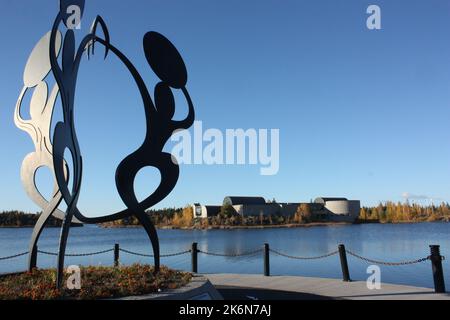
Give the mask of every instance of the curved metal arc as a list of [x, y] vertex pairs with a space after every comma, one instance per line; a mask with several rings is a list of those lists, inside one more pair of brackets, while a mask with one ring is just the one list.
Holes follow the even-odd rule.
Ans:
[[135, 215], [144, 228], [147, 234], [152, 245], [153, 253], [154, 251], [154, 256], [155, 272], [159, 272], [160, 266], [160, 252], [159, 241], [156, 228], [149, 218], [145, 212], [146, 211], [143, 211], [139, 212], [135, 212]]
[[[110, 38], [109, 31], [105, 22], [102, 17], [98, 15], [94, 21], [91, 27], [90, 34], [95, 36], [99, 23], [103, 31], [105, 37], [105, 41], [109, 44], [110, 42]], [[88, 46], [87, 54], [89, 59], [91, 48], [92, 50], [92, 54], [94, 54], [95, 46], [95, 41], [92, 41]], [[105, 57], [105, 60], [108, 54], [110, 48], [106, 47], [104, 59]]]
[[[50, 48], [49, 52], [51, 65], [53, 74], [60, 89], [60, 93], [63, 110], [63, 114], [64, 122], [58, 122], [56, 126], [53, 141], [54, 146], [53, 159], [53, 164], [58, 185], [66, 204], [70, 203], [72, 198], [71, 194], [76, 192], [79, 187], [80, 174], [80, 153], [78, 144], [75, 133], [73, 119], [73, 101], [75, 81], [74, 81], [76, 74], [73, 73], [74, 55], [74, 37], [70, 35], [72, 31], [70, 29], [64, 38], [63, 51], [63, 69], [59, 66], [56, 55], [54, 53], [56, 36], [58, 28], [62, 21], [62, 13], [59, 12], [54, 22], [50, 38]], [[72, 192], [69, 191], [69, 187], [63, 173], [64, 151], [68, 148], [72, 155], [74, 172], [73, 177]]]
[[63, 221], [62, 226], [60, 233], [60, 237], [58, 255], [58, 269], [57, 276], [56, 280], [58, 288], [61, 288], [64, 276], [63, 272], [64, 266], [65, 255], [67, 243], [67, 241], [74, 212], [74, 209], [78, 200], [79, 193], [79, 189], [77, 189], [71, 201], [68, 206], [65, 217]]
[[[36, 267], [33, 260], [32, 255], [42, 232], [44, 227], [52, 215], [55, 215], [58, 207], [62, 200], [62, 195], [58, 192], [51, 200], [48, 205], [45, 209], [41, 214], [35, 226], [34, 227], [33, 231], [29, 245], [28, 268], [29, 271]], [[64, 217], [64, 213], [62, 213], [61, 219], [65, 218]]]
[[[53, 74], [61, 92], [61, 99], [65, 101], [65, 94], [66, 90], [63, 84], [62, 71], [58, 63], [56, 54], [55, 53], [56, 36], [58, 31], [58, 28], [62, 21], [62, 17], [61, 13], [58, 13], [53, 25], [50, 37], [50, 41], [49, 54], [51, 66], [51, 70]], [[64, 102], [63, 105], [64, 107]]]

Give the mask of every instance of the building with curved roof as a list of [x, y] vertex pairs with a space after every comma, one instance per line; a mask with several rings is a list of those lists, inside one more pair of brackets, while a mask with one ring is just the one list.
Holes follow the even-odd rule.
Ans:
[[262, 197], [242, 196], [226, 196], [223, 201], [223, 205], [264, 205], [266, 204], [266, 200]]
[[348, 199], [347, 198], [335, 197], [319, 197], [314, 200], [314, 203], [317, 203], [324, 204], [329, 201], [348, 201]]
[[336, 220], [337, 219], [339, 220], [353, 222], [358, 218], [360, 211], [360, 200], [348, 200], [347, 198], [329, 197], [317, 197], [314, 202], [317, 204], [323, 205], [323, 209], [321, 210], [321, 214], [328, 218]]

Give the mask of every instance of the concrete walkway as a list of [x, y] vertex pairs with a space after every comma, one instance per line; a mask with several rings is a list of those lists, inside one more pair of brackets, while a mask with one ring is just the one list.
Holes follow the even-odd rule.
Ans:
[[206, 276], [211, 282], [222, 294], [226, 298], [222, 291], [227, 292], [229, 298], [241, 299], [246, 297], [249, 299], [289, 299], [290, 296], [294, 299], [321, 299], [321, 298], [360, 300], [450, 300], [450, 294], [435, 294], [433, 289], [401, 285], [387, 284], [382, 284], [380, 290], [369, 290], [366, 285], [365, 281], [344, 282], [338, 279], [331, 279], [291, 276], [273, 276], [267, 277], [260, 275], [236, 274], [206, 274]]

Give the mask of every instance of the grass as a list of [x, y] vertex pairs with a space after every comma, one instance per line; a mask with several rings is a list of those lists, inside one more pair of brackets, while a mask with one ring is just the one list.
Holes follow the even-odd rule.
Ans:
[[164, 266], [160, 267], [160, 271], [155, 277], [153, 266], [147, 265], [135, 264], [131, 266], [121, 267], [81, 267], [81, 290], [68, 290], [66, 284], [70, 274], [66, 274], [63, 289], [57, 290], [55, 286], [56, 269], [36, 269], [31, 272], [5, 276], [0, 279], [0, 300], [58, 300], [63, 299], [86, 300], [113, 298], [154, 293], [169, 289], [175, 289], [183, 286], [190, 282], [192, 275], [189, 273], [172, 270]]

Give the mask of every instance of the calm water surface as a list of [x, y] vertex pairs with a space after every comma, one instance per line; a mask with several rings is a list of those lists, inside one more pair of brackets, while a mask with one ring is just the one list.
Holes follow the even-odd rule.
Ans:
[[[375, 259], [389, 261], [409, 260], [429, 256], [429, 244], [441, 244], [441, 254], [449, 258], [444, 261], [445, 281], [450, 288], [450, 223], [423, 223], [415, 224], [381, 225], [377, 224], [302, 228], [285, 228], [254, 230], [245, 229], [233, 230], [159, 230], [159, 234], [162, 254], [177, 252], [189, 249], [192, 242], [198, 242], [200, 250], [214, 252], [232, 254], [245, 252], [261, 247], [266, 241], [272, 248], [291, 255], [304, 256], [316, 256], [336, 250], [338, 244], [343, 243], [347, 248], [360, 255]], [[145, 232], [140, 228], [106, 229], [95, 226], [86, 226], [81, 228], [72, 228], [68, 243], [67, 253], [81, 253], [98, 251], [111, 248], [118, 242], [122, 248], [143, 253], [151, 253], [151, 248]], [[341, 278], [339, 259], [337, 255], [319, 260], [294, 260], [271, 254], [271, 273], [279, 275], [296, 275], [335, 278]], [[237, 258], [208, 256], [199, 254], [199, 273], [262, 273], [263, 268], [262, 254]], [[409, 266], [381, 266], [382, 282], [405, 284], [426, 287], [433, 287], [430, 261]], [[27, 228], [6, 228], [0, 230], [0, 257], [7, 256], [26, 251], [32, 230]], [[68, 257], [65, 264], [100, 265], [111, 265], [113, 261], [113, 252], [89, 257]], [[46, 251], [57, 251], [59, 228], [49, 228], [44, 231], [39, 244], [39, 249]], [[369, 264], [349, 256], [349, 262], [351, 277], [356, 280], [367, 280], [366, 270]], [[26, 256], [8, 260], [0, 260], [0, 273], [24, 270], [26, 266]], [[162, 259], [162, 263], [174, 268], [186, 270], [190, 270], [190, 254]], [[152, 263], [152, 258], [138, 257], [121, 252], [121, 264], [144, 263]], [[40, 254], [38, 258], [38, 266], [43, 267], [54, 267], [57, 258]]]

